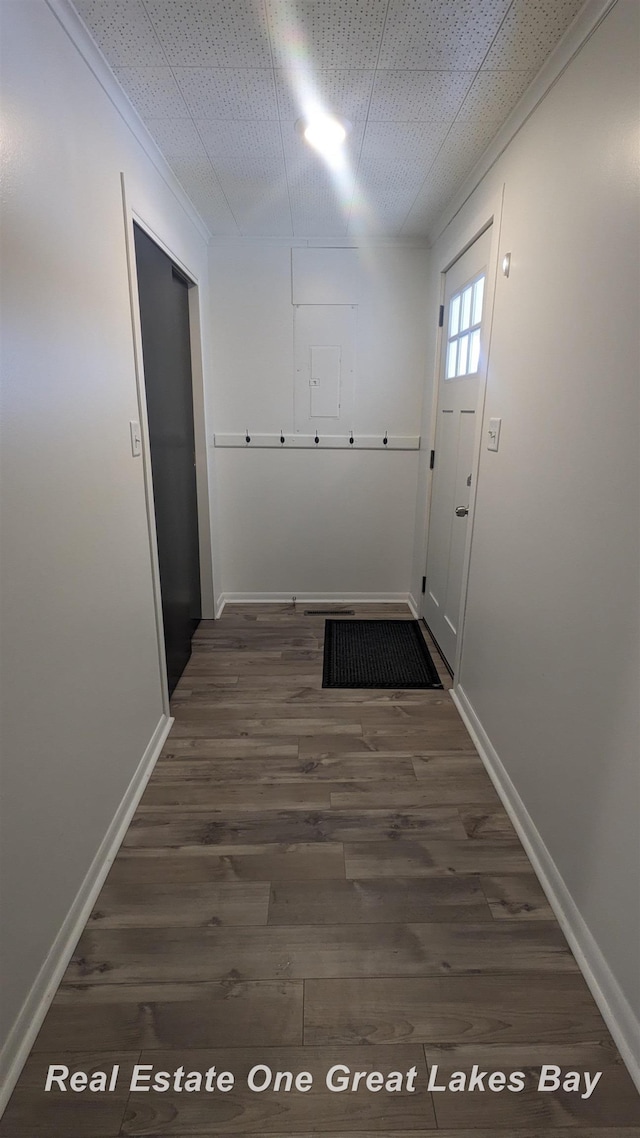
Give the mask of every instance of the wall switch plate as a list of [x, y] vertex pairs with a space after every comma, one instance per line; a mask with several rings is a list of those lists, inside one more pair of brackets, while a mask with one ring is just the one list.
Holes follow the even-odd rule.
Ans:
[[491, 418], [489, 421], [487, 434], [488, 436], [487, 449], [491, 451], [498, 451], [499, 447], [499, 443], [501, 426], [501, 418]]
[[137, 457], [141, 455], [142, 451], [141, 433], [139, 421], [130, 421], [130, 432], [132, 456]]

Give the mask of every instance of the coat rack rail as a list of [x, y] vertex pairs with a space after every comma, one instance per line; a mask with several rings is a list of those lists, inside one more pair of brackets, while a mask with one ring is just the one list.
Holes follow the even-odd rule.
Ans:
[[247, 449], [265, 448], [278, 449], [334, 449], [357, 450], [420, 450], [420, 436], [394, 436], [385, 431], [378, 434], [359, 435], [353, 432], [342, 435], [305, 434], [289, 433], [285, 431], [269, 434], [254, 432], [248, 427], [244, 433], [215, 433], [212, 437], [211, 445], [217, 447], [229, 447]]

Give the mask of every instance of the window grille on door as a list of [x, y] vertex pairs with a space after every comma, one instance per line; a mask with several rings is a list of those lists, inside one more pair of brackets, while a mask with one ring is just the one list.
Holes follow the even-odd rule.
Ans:
[[485, 276], [483, 273], [453, 296], [449, 305], [446, 380], [477, 373], [480, 360], [480, 329], [482, 316]]

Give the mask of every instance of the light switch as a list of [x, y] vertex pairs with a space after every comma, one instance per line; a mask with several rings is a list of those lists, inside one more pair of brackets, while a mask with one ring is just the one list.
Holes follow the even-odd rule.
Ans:
[[499, 443], [501, 426], [501, 418], [491, 418], [489, 421], [487, 434], [488, 436], [487, 449], [491, 451], [498, 451], [499, 447]]
[[138, 421], [130, 421], [130, 432], [132, 456], [137, 457], [141, 455], [142, 451], [141, 434], [140, 425]]

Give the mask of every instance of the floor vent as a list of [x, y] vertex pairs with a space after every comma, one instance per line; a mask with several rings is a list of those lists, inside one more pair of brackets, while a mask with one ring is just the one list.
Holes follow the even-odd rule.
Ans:
[[304, 609], [304, 616], [310, 616], [314, 615], [321, 616], [332, 616], [336, 615], [345, 616], [355, 616], [355, 610], [343, 608], [332, 609], [326, 608], [328, 609]]

